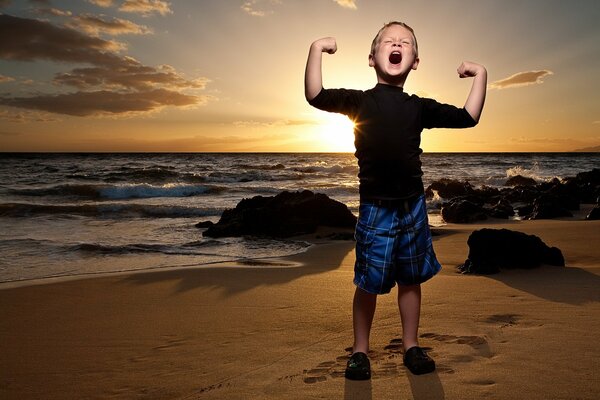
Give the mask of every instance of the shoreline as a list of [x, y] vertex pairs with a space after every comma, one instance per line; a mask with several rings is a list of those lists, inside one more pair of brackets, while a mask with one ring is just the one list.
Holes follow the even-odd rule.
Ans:
[[[126, 399], [136, 397], [164, 399], [280, 398], [445, 399], [473, 398], [596, 399], [600, 393], [598, 375], [600, 348], [595, 334], [600, 330], [600, 248], [597, 244], [600, 221], [569, 220], [493, 221], [465, 225], [447, 224], [434, 239], [434, 248], [444, 269], [424, 285], [420, 340], [437, 362], [436, 373], [413, 377], [402, 365], [399, 318], [394, 294], [380, 297], [371, 338], [372, 381], [348, 382], [342, 376], [352, 339], [351, 313], [354, 242], [316, 239], [317, 244], [303, 253], [268, 261], [290, 263], [295, 267], [221, 265], [208, 268], [189, 268], [118, 274], [0, 290], [0, 368], [5, 372], [0, 379], [0, 397], [8, 399], [27, 398], [65, 399], [88, 398]], [[471, 231], [482, 228], [509, 228], [538, 236], [548, 245], [560, 248], [565, 258], [567, 267], [542, 267], [531, 270], [511, 270], [488, 276], [456, 274], [455, 266], [465, 261], [468, 249], [466, 241]]]

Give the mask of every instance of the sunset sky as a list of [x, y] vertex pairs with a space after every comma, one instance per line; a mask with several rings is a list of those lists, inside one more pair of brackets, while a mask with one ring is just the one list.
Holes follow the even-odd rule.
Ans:
[[69, 0], [0, 0], [0, 151], [236, 151], [353, 151], [352, 127], [346, 118], [311, 108], [304, 99], [303, 84], [304, 67], [311, 42], [326, 35], [337, 38], [338, 53], [324, 56], [324, 86], [369, 89], [377, 83], [374, 70], [367, 65], [370, 43], [382, 24], [391, 20], [402, 20], [414, 28], [419, 44], [420, 66], [408, 78], [405, 91], [462, 107], [472, 81], [458, 78], [456, 69], [463, 59], [485, 64], [489, 74], [488, 96], [480, 125], [469, 130], [424, 130], [421, 148], [430, 152], [457, 151], [567, 151], [600, 145], [600, 1], [513, 0], [423, 1], [411, 0]]

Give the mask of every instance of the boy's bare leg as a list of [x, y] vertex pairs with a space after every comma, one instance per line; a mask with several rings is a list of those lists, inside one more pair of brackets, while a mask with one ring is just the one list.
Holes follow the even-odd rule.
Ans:
[[353, 353], [359, 352], [368, 353], [369, 345], [369, 336], [376, 307], [377, 295], [369, 293], [357, 287], [356, 288], [353, 303], [353, 318], [354, 338]]
[[418, 331], [420, 315], [421, 295], [421, 286], [418, 284], [406, 286], [398, 285], [398, 303], [402, 325], [402, 334], [403, 346], [405, 351], [413, 347], [418, 345]]

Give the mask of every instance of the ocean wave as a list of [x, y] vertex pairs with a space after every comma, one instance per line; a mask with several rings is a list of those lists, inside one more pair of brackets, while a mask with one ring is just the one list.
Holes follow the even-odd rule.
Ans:
[[223, 188], [205, 185], [175, 184], [158, 185], [142, 184], [128, 184], [116, 185], [94, 184], [63, 184], [48, 187], [25, 189], [14, 189], [10, 191], [16, 195], [40, 197], [47, 196], [59, 196], [78, 197], [90, 199], [122, 199], [143, 198], [166, 197], [188, 197], [192, 196], [217, 193], [223, 190]]
[[187, 250], [181, 249], [176, 246], [165, 245], [161, 244], [138, 244], [116, 245], [111, 245], [95, 243], [81, 243], [69, 246], [65, 248], [65, 252], [81, 252], [90, 255], [120, 255], [146, 253], [158, 253], [175, 255], [176, 254], [195, 254], [194, 250]]
[[560, 177], [552, 176], [543, 176], [540, 167], [536, 161], [530, 169], [520, 166], [516, 166], [506, 169], [506, 178], [510, 178], [519, 175], [525, 177], [531, 178], [538, 182], [549, 181], [556, 178], [562, 179]]
[[304, 173], [312, 174], [315, 173], [330, 173], [335, 174], [342, 173], [357, 174], [358, 167], [354, 165], [341, 165], [337, 164], [330, 166], [310, 166], [293, 168], [293, 170]]
[[280, 163], [274, 165], [264, 164], [259, 164], [255, 165], [249, 164], [241, 164], [237, 166], [237, 167], [241, 169], [254, 170], [265, 170], [269, 171], [278, 170], [282, 170], [286, 169], [285, 165], [284, 165]]
[[0, 205], [0, 216], [13, 217], [28, 217], [34, 215], [61, 215], [84, 216], [102, 218], [147, 218], [151, 217], [156, 218], [177, 218], [196, 217], [217, 216], [221, 214], [223, 210], [188, 207], [159, 205], [128, 204], [114, 203], [71, 205], [60, 205], [17, 203], [4, 203]]

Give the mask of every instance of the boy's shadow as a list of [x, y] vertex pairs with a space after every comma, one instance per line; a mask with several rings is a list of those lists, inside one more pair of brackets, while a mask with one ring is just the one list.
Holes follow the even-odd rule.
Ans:
[[[441, 400], [445, 399], [445, 393], [440, 379], [437, 372], [420, 376], [416, 376], [407, 371], [407, 376], [411, 387], [412, 397], [415, 400]], [[372, 400], [372, 381], [352, 381], [345, 378], [344, 395], [344, 400]], [[397, 384], [401, 384], [399, 379]]]
[[411, 373], [407, 373], [408, 379], [410, 383], [412, 394], [414, 400], [440, 400], [445, 399], [445, 393], [437, 371], [426, 375], [416, 376]]
[[372, 380], [360, 381], [353, 381], [345, 378], [344, 395], [344, 400], [372, 400]]

